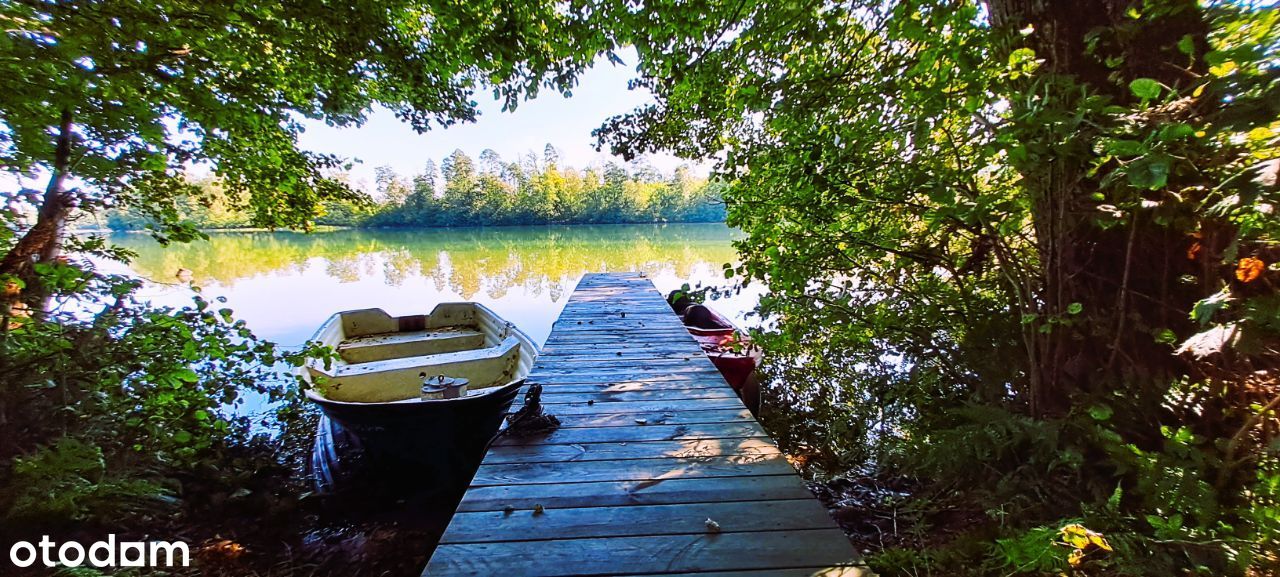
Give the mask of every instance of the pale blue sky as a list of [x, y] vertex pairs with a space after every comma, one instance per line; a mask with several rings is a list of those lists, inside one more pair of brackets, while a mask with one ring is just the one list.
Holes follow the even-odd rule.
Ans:
[[[613, 66], [603, 60], [581, 77], [570, 98], [545, 90], [535, 99], [521, 103], [515, 112], [504, 113], [489, 91], [477, 93], [480, 115], [476, 122], [417, 134], [386, 109], [374, 110], [366, 124], [358, 128], [336, 129], [317, 122], [308, 123], [299, 143], [303, 149], [362, 160], [352, 170], [355, 182], [363, 188], [371, 188], [375, 167], [389, 165], [402, 175], [418, 174], [428, 158], [438, 163], [457, 148], [476, 158], [483, 149], [490, 148], [509, 161], [531, 151], [541, 156], [546, 143], [551, 143], [559, 150], [562, 164], [577, 167], [602, 164], [610, 159], [608, 152], [595, 152], [591, 132], [606, 119], [652, 101], [652, 95], [646, 90], [627, 90], [627, 81], [635, 76], [634, 53], [622, 55], [628, 66]], [[666, 174], [684, 162], [670, 155], [649, 156], [650, 163]], [[695, 166], [695, 172], [707, 172]]]
[[[480, 114], [476, 122], [418, 134], [384, 108], [373, 111], [365, 124], [357, 128], [337, 129], [320, 122], [305, 121], [306, 131], [300, 137], [300, 148], [316, 152], [332, 154], [357, 161], [352, 170], [353, 184], [372, 193], [375, 167], [389, 165], [404, 177], [419, 173], [429, 158], [438, 163], [457, 148], [476, 158], [484, 148], [491, 148], [509, 162], [530, 151], [541, 155], [547, 142], [559, 150], [562, 165], [582, 168], [601, 165], [612, 158], [607, 151], [596, 153], [591, 132], [607, 119], [653, 101], [652, 95], [646, 90], [627, 90], [628, 81], [636, 76], [634, 67], [637, 56], [628, 48], [620, 54], [626, 65], [615, 66], [602, 59], [582, 76], [569, 99], [546, 89], [535, 99], [522, 102], [514, 113], [504, 113], [490, 91], [480, 91], [475, 96]], [[695, 174], [707, 175], [710, 164], [684, 161], [668, 154], [646, 156], [648, 162], [665, 174], [682, 164], [689, 164]], [[19, 179], [9, 173], [0, 173], [0, 190], [9, 191], [21, 186], [43, 188], [45, 176], [40, 174], [34, 179]]]

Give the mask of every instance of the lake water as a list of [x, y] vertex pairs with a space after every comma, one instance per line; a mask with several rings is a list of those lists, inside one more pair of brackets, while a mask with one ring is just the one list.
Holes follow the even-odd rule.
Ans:
[[[742, 235], [722, 224], [671, 224], [663, 225], [633, 225], [406, 230], [345, 230], [315, 233], [213, 232], [208, 241], [162, 247], [145, 234], [114, 234], [110, 240], [139, 254], [131, 266], [135, 273], [153, 282], [142, 293], [155, 304], [188, 305], [193, 292], [174, 276], [181, 269], [188, 269], [206, 297], [226, 297], [227, 305], [260, 337], [289, 347], [305, 342], [325, 319], [339, 310], [379, 307], [394, 315], [426, 313], [438, 302], [468, 300], [483, 303], [542, 343], [582, 274], [589, 272], [643, 271], [664, 294], [684, 283], [727, 286], [721, 266], [737, 261], [731, 242]], [[756, 305], [761, 287], [751, 286], [734, 295], [708, 303], [745, 326], [752, 324], [746, 314]]]

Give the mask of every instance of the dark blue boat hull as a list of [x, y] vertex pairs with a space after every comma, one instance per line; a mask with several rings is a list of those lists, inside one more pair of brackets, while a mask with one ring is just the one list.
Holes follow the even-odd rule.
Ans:
[[312, 475], [316, 490], [322, 494], [376, 491], [387, 495], [453, 494], [465, 489], [507, 414], [522, 383], [522, 379], [485, 394], [444, 401], [374, 404], [344, 403], [314, 399], [324, 413], [318, 427], [311, 460]]

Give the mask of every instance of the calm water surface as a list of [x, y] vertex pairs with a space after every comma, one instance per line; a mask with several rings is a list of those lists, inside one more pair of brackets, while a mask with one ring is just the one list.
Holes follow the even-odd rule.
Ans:
[[[537, 342], [543, 343], [578, 280], [587, 272], [644, 271], [664, 294], [684, 283], [726, 286], [721, 265], [737, 261], [731, 242], [742, 235], [722, 224], [678, 224], [418, 230], [347, 230], [317, 233], [215, 232], [207, 242], [161, 247], [144, 234], [116, 234], [110, 241], [139, 253], [132, 265], [133, 272], [154, 282], [142, 294], [156, 304], [188, 305], [193, 292], [174, 277], [178, 269], [189, 269], [206, 297], [226, 297], [228, 306], [260, 337], [287, 346], [301, 345], [329, 315], [341, 310], [378, 307], [394, 315], [422, 314], [439, 302], [465, 300], [481, 302], [521, 328]], [[710, 303], [745, 326], [752, 323], [745, 314], [758, 302], [759, 286]]]

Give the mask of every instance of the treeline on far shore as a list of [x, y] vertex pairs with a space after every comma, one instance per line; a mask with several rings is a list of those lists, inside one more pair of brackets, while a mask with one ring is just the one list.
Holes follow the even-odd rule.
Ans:
[[[326, 202], [324, 213], [315, 220], [318, 225], [357, 227], [424, 227], [677, 222], [721, 222], [725, 217], [721, 183], [693, 176], [684, 166], [667, 175], [642, 162], [626, 166], [611, 162], [603, 166], [583, 169], [562, 166], [555, 148], [548, 144], [542, 156], [530, 153], [513, 162], [504, 161], [494, 150], [484, 150], [477, 161], [458, 149], [438, 164], [428, 159], [421, 173], [413, 175], [396, 174], [389, 166], [376, 168], [376, 196], [365, 201]], [[251, 215], [225, 194], [212, 176], [192, 179], [200, 193], [178, 199], [176, 209], [183, 219], [202, 229], [252, 228]], [[151, 221], [143, 214], [110, 210], [94, 224], [116, 230], [144, 229]]]

